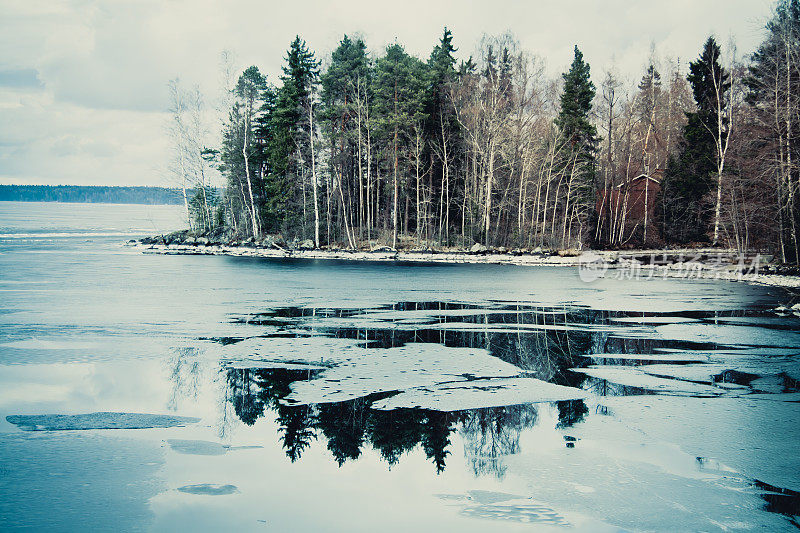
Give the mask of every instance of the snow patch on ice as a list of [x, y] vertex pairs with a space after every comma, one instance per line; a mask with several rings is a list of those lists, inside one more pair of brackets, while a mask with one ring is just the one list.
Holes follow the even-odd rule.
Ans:
[[387, 410], [402, 408], [418, 408], [442, 411], [452, 411], [532, 403], [584, 399], [590, 396], [584, 391], [576, 388], [557, 385], [533, 378], [519, 377], [479, 380], [410, 389], [391, 397], [372, 403], [372, 409]]
[[431, 387], [442, 383], [461, 382], [476, 378], [514, 377], [522, 373], [521, 369], [490, 355], [485, 349], [454, 348], [437, 345], [410, 343], [401, 347], [385, 349], [360, 349], [357, 356], [343, 361], [335, 367], [323, 371], [318, 378], [307, 381], [297, 381], [292, 384], [292, 393], [286, 398], [289, 402], [304, 404], [339, 402], [366, 396], [374, 393], [400, 391], [421, 387]]

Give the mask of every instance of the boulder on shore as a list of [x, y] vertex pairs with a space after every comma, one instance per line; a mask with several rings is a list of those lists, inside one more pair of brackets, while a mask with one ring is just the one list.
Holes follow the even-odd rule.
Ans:
[[397, 250], [389, 246], [380, 246], [370, 250], [371, 252], [382, 253], [395, 253], [398, 251]]
[[470, 253], [476, 254], [485, 253], [489, 250], [488, 249], [485, 245], [479, 243], [475, 243], [470, 249]]

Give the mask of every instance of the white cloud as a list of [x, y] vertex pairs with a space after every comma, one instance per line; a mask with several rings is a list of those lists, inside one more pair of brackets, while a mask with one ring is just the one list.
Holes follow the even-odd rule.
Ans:
[[[0, 183], [166, 184], [168, 148], [164, 127], [168, 80], [179, 75], [187, 84], [199, 84], [210, 101], [219, 92], [219, 51], [235, 50], [241, 67], [256, 63], [275, 83], [288, 43], [299, 33], [321, 57], [330, 53], [344, 33], [362, 32], [373, 52], [396, 40], [410, 51], [426, 59], [446, 24], [453, 32], [460, 56], [466, 59], [483, 33], [514, 32], [524, 47], [545, 58], [552, 76], [568, 67], [574, 43], [582, 49], [597, 82], [612, 63], [633, 82], [644, 68], [652, 42], [660, 54], [680, 57], [684, 64], [698, 54], [705, 37], [714, 32], [722, 43], [735, 34], [740, 54], [752, 50], [759, 41], [773, 2], [766, 0], [673, 0], [669, 2], [572, 0], [527, 2], [513, 0], [455, 1], [409, 0], [405, 2], [330, 1], [282, 2], [187, 0], [50, 1], [0, 0], [0, 72], [8, 72], [6, 87], [0, 87]], [[20, 85], [23, 80], [39, 79], [40, 84]]]

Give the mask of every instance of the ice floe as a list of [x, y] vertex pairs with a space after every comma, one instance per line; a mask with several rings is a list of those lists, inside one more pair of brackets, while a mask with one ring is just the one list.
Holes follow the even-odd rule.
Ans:
[[724, 393], [722, 389], [709, 385], [700, 384], [674, 379], [663, 378], [650, 375], [641, 370], [642, 367], [609, 365], [603, 366], [591, 366], [587, 368], [573, 368], [572, 371], [582, 373], [594, 378], [611, 382], [619, 385], [638, 388], [653, 391], [696, 394], [707, 394], [718, 395]]
[[167, 442], [171, 449], [177, 453], [191, 455], [222, 455], [230, 451], [245, 449], [254, 449], [261, 448], [261, 446], [232, 446], [210, 441], [197, 440], [169, 439]]
[[297, 365], [304, 364], [324, 367], [350, 360], [362, 354], [363, 350], [360, 346], [365, 341], [319, 336], [308, 337], [252, 337], [236, 343], [227, 345], [209, 344], [206, 349], [206, 356], [224, 361], [223, 365], [234, 364], [234, 368], [257, 368], [268, 361], [271, 366], [261, 366], [261, 368], [279, 368], [278, 363]]
[[206, 484], [200, 484], [188, 485], [180, 487], [177, 490], [181, 492], [196, 495], [201, 495], [216, 496], [233, 494], [239, 492], [238, 489], [235, 485], [217, 485], [204, 483]]
[[386, 410], [401, 408], [420, 408], [441, 411], [451, 411], [532, 403], [580, 399], [588, 397], [587, 393], [580, 389], [553, 384], [538, 379], [525, 377], [499, 378], [445, 384], [429, 387], [421, 387], [410, 389], [388, 398], [371, 403], [373, 409]]
[[587, 357], [594, 359], [601, 359], [606, 360], [611, 359], [622, 360], [645, 361], [664, 361], [687, 362], [704, 362], [708, 361], [708, 357], [699, 353], [674, 351], [666, 353], [653, 353], [649, 354], [645, 353], [640, 354], [632, 353], [599, 353], [587, 354]]
[[329, 366], [311, 364], [300, 362], [289, 362], [281, 361], [259, 360], [248, 359], [246, 360], [223, 361], [222, 366], [229, 369], [276, 369], [299, 370], [324, 370]]
[[726, 366], [717, 364], [701, 364], [679, 365], [656, 364], [638, 366], [639, 370], [653, 376], [662, 377], [699, 382], [714, 383], [714, 377], [728, 368]]
[[800, 347], [800, 333], [795, 332], [770, 329], [759, 327], [725, 324], [717, 324], [700, 323], [696, 324], [668, 324], [655, 327], [656, 333], [664, 338], [675, 340], [694, 342], [710, 342], [727, 345], [761, 346], [774, 347], [787, 347], [796, 348]]
[[361, 349], [358, 357], [346, 360], [335, 366], [322, 372], [318, 378], [307, 381], [297, 381], [292, 384], [292, 393], [286, 398], [291, 402], [304, 404], [337, 402], [349, 400], [380, 392], [402, 391], [412, 388], [431, 386], [451, 382], [465, 381], [475, 378], [512, 377], [521, 375], [522, 369], [490, 355], [485, 349], [452, 348], [439, 345], [411, 343], [401, 347], [385, 349]]

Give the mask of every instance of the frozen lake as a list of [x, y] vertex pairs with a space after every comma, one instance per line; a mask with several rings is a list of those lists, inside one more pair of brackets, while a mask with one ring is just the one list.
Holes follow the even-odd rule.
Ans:
[[491, 265], [422, 265], [151, 255], [119, 245], [130, 238], [180, 227], [180, 207], [0, 202], [0, 529], [105, 530], [445, 531], [562, 530], [794, 530], [800, 513], [800, 318], [774, 310], [798, 298], [782, 289], [706, 280], [605, 280], [583, 283], [574, 269]]

